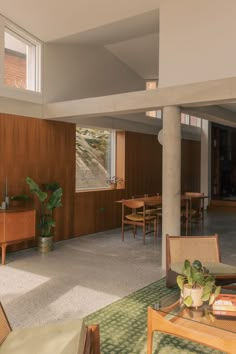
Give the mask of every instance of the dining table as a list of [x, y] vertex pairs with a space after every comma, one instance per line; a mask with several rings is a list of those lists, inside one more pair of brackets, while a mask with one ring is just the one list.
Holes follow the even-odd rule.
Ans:
[[[190, 230], [191, 232], [191, 227], [190, 229], [192, 218], [192, 204], [193, 200], [195, 200], [200, 199], [200, 200], [202, 204], [202, 213], [204, 213], [204, 201], [209, 198], [209, 196], [201, 195], [203, 196], [181, 194], [180, 198], [181, 202], [181, 216], [184, 220], [185, 226], [185, 233], [187, 236]], [[155, 195], [149, 196], [144, 194], [143, 196], [134, 197], [120, 200], [116, 201], [117, 203], [121, 203], [125, 200], [132, 200], [143, 201], [147, 207], [154, 206], [158, 208], [157, 216], [160, 220], [162, 217], [162, 208], [161, 210], [162, 202], [162, 195]]]

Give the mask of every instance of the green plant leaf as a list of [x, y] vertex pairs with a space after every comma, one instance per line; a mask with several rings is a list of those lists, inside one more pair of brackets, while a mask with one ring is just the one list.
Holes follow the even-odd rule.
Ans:
[[178, 275], [177, 278], [177, 283], [180, 289], [184, 289], [183, 288], [185, 281], [185, 277], [182, 275]]
[[194, 263], [193, 261], [192, 266], [198, 270], [198, 271], [202, 269], [202, 263], [198, 260], [194, 260]]
[[48, 196], [49, 195], [45, 192], [43, 192], [35, 181], [29, 177], [26, 177], [26, 182], [29, 186], [31, 192], [37, 195], [40, 201], [40, 202], [44, 202]]
[[204, 290], [202, 297], [201, 295], [201, 300], [204, 301], [208, 301], [211, 295], [211, 292], [210, 291], [206, 291], [206, 293]]
[[221, 290], [221, 286], [216, 286], [215, 293], [215, 297], [216, 297], [220, 294]]
[[47, 208], [47, 209], [52, 210], [56, 208], [57, 207], [62, 206], [61, 200], [62, 194], [63, 196], [62, 188], [59, 188], [53, 192], [48, 201]]
[[193, 268], [192, 273], [192, 278], [193, 282], [199, 284], [199, 285], [203, 285], [204, 283], [204, 275], [197, 270], [198, 269]]
[[184, 304], [188, 307], [190, 307], [191, 306], [193, 301], [191, 296], [187, 296], [184, 300]]

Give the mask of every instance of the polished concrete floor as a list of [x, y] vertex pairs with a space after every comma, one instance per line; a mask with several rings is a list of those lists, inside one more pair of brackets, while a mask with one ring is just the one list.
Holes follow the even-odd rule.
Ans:
[[[0, 267], [0, 299], [5, 308], [13, 327], [44, 323], [66, 318], [79, 318], [83, 317], [164, 276], [164, 272], [161, 268], [161, 235], [155, 243], [152, 234], [147, 235], [147, 243], [143, 245], [141, 232], [134, 240], [130, 232], [126, 232], [124, 242], [121, 241], [121, 230], [117, 229], [73, 239], [57, 243], [53, 252], [43, 255], [33, 249], [7, 254], [7, 264]], [[236, 266], [236, 211], [229, 211], [207, 212], [205, 222], [203, 234], [219, 233], [222, 257], [222, 261]], [[192, 231], [198, 234], [198, 230]]]

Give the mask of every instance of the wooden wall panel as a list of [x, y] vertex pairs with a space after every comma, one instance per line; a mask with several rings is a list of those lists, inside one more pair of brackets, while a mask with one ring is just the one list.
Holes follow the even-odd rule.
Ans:
[[0, 181], [0, 203], [4, 197], [5, 175], [8, 179], [8, 191], [10, 195], [25, 193], [29, 193], [29, 189], [25, 182], [25, 178], [29, 176], [39, 183], [44, 183], [56, 181], [62, 186], [64, 194], [63, 197], [63, 207], [56, 210], [55, 216], [57, 221], [57, 224], [55, 236], [56, 240], [68, 238], [73, 234], [73, 219], [75, 175], [75, 129], [73, 124], [62, 123], [24, 117], [2, 114], [0, 114], [0, 150], [1, 158]]
[[[5, 175], [8, 177], [8, 189], [10, 195], [30, 192], [25, 182], [26, 175], [32, 177], [39, 183], [45, 183], [58, 180], [64, 190], [63, 201], [63, 207], [56, 210], [56, 220], [57, 224], [55, 238], [61, 240], [119, 227], [121, 223], [121, 205], [115, 201], [137, 195], [162, 192], [162, 147], [157, 140], [156, 135], [127, 132], [125, 134], [125, 189], [96, 191], [75, 193], [75, 125], [67, 123], [56, 122], [10, 115], [0, 114], [0, 148], [1, 158], [0, 181], [0, 203], [4, 196]], [[200, 143], [193, 141], [182, 141], [182, 190], [199, 190], [200, 180]], [[12, 250], [33, 246], [32, 242], [21, 245], [12, 246]]]

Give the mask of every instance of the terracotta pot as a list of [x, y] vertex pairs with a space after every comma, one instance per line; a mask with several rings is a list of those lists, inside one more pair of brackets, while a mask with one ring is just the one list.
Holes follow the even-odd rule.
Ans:
[[202, 305], [203, 304], [203, 300], [202, 302], [201, 298], [203, 294], [203, 289], [202, 287], [196, 288], [191, 288], [187, 285], [184, 285], [183, 291], [182, 295], [184, 299], [188, 296], [191, 296], [192, 300], [192, 303], [191, 307], [198, 307]]

